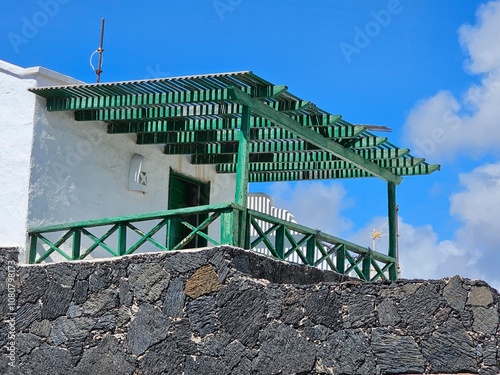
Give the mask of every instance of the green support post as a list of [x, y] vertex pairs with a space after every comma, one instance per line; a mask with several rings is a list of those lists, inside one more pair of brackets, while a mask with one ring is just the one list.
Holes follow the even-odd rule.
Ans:
[[336, 266], [339, 273], [344, 274], [345, 272], [345, 245], [341, 245], [337, 251], [336, 254]]
[[396, 194], [396, 185], [392, 182], [388, 182], [388, 214], [389, 236], [389, 243], [388, 256], [395, 258], [396, 262], [392, 264], [389, 268], [389, 280], [397, 280], [398, 277], [397, 272], [397, 261], [398, 257], [397, 250], [397, 217]]
[[118, 255], [120, 255], [120, 256], [125, 254], [127, 249], [126, 246], [126, 234], [127, 226], [125, 222], [120, 222], [122, 223], [118, 223]]
[[221, 213], [221, 218], [220, 216], [221, 224], [221, 244], [228, 244], [233, 245], [235, 242], [236, 233], [235, 232], [235, 228], [237, 223], [235, 221], [238, 219], [239, 211], [233, 209], [233, 210], [226, 212]]
[[72, 260], [78, 260], [80, 257], [81, 237], [81, 229], [79, 228], [75, 228], [73, 232], [72, 245]]
[[275, 248], [277, 255], [280, 259], [284, 259], [285, 237], [285, 227], [284, 225], [280, 225], [276, 230], [275, 235]]
[[371, 254], [369, 253], [367, 254], [365, 254], [365, 256], [362, 261], [362, 270], [363, 276], [365, 281], [370, 281], [371, 275]]
[[311, 236], [307, 241], [306, 248], [306, 255], [307, 265], [312, 266], [314, 266], [315, 256], [316, 241], [316, 237], [315, 236]]
[[251, 115], [249, 107], [244, 105], [242, 109], [242, 116], [241, 127], [239, 133], [238, 158], [237, 163], [237, 170], [235, 194], [235, 203], [245, 209], [240, 212], [237, 230], [238, 237], [234, 245], [241, 247], [245, 247], [246, 242], [246, 224], [249, 174], [250, 142], [250, 117]]
[[33, 233], [32, 233], [30, 237], [30, 245], [29, 260], [29, 264], [35, 264], [36, 260], [37, 250], [37, 235]]

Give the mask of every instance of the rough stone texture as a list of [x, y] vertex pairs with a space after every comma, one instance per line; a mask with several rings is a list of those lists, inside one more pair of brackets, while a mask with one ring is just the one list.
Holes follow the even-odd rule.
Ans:
[[183, 313], [185, 298], [183, 291], [183, 282], [181, 278], [177, 278], [170, 282], [166, 292], [166, 296], [164, 302], [163, 312], [167, 315], [174, 318], [177, 317], [181, 317]]
[[494, 302], [493, 298], [493, 294], [490, 288], [486, 286], [474, 286], [470, 288], [469, 297], [467, 303], [468, 305], [481, 306], [486, 307]]
[[[220, 247], [196, 251], [143, 254], [96, 262], [79, 262], [17, 267], [16, 356], [16, 368], [9, 367], [7, 355], [0, 353], [0, 374], [119, 374], [138, 375], [161, 374], [422, 374], [500, 374], [499, 328], [500, 298], [498, 293], [483, 282], [454, 277], [442, 280], [401, 280], [396, 282], [364, 283], [330, 272], [280, 262], [251, 252], [229, 247]], [[12, 249], [0, 249], [0, 281], [6, 282], [6, 262], [17, 257]], [[0, 323], [0, 341], [6, 342], [9, 326], [3, 319]], [[0, 308], [7, 313], [5, 288], [0, 288]]]
[[200, 268], [190, 277], [186, 283], [185, 290], [185, 294], [191, 298], [195, 299], [203, 295], [218, 291], [222, 288], [222, 284], [213, 266], [207, 265]]
[[420, 351], [413, 337], [403, 336], [385, 328], [376, 328], [372, 334], [372, 346], [379, 366], [383, 373], [423, 373], [425, 368], [425, 360]]
[[128, 347], [133, 355], [141, 355], [151, 346], [165, 339], [168, 333], [168, 330], [170, 323], [166, 316], [158, 309], [148, 304], [142, 304], [136, 317], [130, 325], [127, 337], [128, 339]]

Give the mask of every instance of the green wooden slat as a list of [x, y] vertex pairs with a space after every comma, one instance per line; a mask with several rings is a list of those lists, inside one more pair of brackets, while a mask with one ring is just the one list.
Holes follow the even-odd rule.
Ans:
[[355, 169], [350, 170], [325, 170], [303, 171], [266, 172], [255, 172], [250, 174], [250, 182], [267, 182], [290, 181], [319, 180], [335, 179], [356, 178], [373, 177], [364, 170]]
[[[174, 104], [187, 104], [209, 102], [218, 102], [230, 100], [229, 94], [227, 88], [222, 89], [218, 89], [183, 91], [182, 90], [159, 93], [152, 92], [134, 95], [126, 95], [110, 91], [106, 91], [99, 93], [100, 97], [89, 97], [87, 101], [73, 101], [73, 97], [61, 98], [49, 98], [47, 101], [47, 111], [83, 110], [100, 109], [104, 107], [108, 109], [116, 109], [124, 107], [128, 108]], [[273, 97], [286, 91], [286, 86], [273, 86], [261, 87], [259, 91], [255, 92], [254, 87], [242, 87], [240, 89], [253, 97], [260, 98]], [[103, 86], [99, 89], [103, 90]]]
[[82, 233], [93, 240], [95, 242], [87, 248], [84, 254], [80, 256], [80, 259], [84, 259], [94, 250], [98, 247], [102, 247], [103, 249], [107, 251], [114, 256], [118, 256], [118, 254], [109, 247], [104, 241], [108, 238], [118, 229], [118, 225], [113, 225], [105, 234], [98, 238], [86, 229], [82, 227]]
[[[340, 159], [329, 153], [322, 151], [314, 151], [310, 152], [297, 152], [250, 154], [250, 162], [275, 163], [291, 163], [304, 162], [327, 161], [334, 161]], [[372, 161], [397, 158], [405, 155], [409, 153], [409, 149], [392, 149], [382, 150], [360, 149], [355, 149], [354, 152], [363, 157]], [[188, 154], [192, 154], [191, 161], [192, 164], [225, 164], [223, 163], [234, 164], [237, 162], [237, 155], [223, 155], [195, 154], [189, 151]], [[164, 150], [166, 154], [176, 154], [176, 147], [172, 145], [168, 145]]]
[[[237, 142], [239, 135], [239, 129], [222, 129], [220, 130], [194, 131], [180, 131], [156, 132], [150, 131], [137, 134], [137, 144], [152, 144], [156, 143], [171, 144], [194, 143], [217, 142]], [[250, 129], [250, 140], [254, 141], [275, 140], [273, 141], [286, 140], [292, 140], [299, 142], [300, 138], [296, 135], [284, 129], [276, 127], [268, 128], [254, 128]], [[345, 139], [348, 133], [346, 127], [312, 127], [311, 129], [318, 132], [327, 138], [338, 139]], [[386, 138], [380, 137], [372, 137], [374, 138], [360, 140], [354, 143], [352, 147], [357, 148], [372, 147], [376, 144], [379, 145], [386, 141]], [[173, 123], [173, 126], [178, 126], [184, 123]], [[352, 134], [357, 129], [350, 129]]]
[[[121, 133], [143, 133], [152, 132], [185, 131], [220, 130], [225, 129], [236, 129], [241, 127], [241, 117], [226, 117], [221, 118], [217, 117], [212, 117], [200, 119], [178, 118], [171, 118], [167, 120], [134, 121], [114, 121], [108, 124], [108, 133], [116, 134]], [[290, 116], [302, 125], [312, 128], [316, 131], [325, 136], [341, 138], [350, 138], [355, 137], [365, 131], [365, 127], [352, 125], [341, 121], [341, 115], [323, 115], [319, 116], [307, 115]], [[275, 127], [273, 122], [261, 117], [251, 117], [250, 122], [251, 128], [262, 128]]]
[[165, 218], [156, 225], [148, 232], [146, 233], [129, 223], [127, 226], [133, 230], [133, 231], [141, 236], [141, 238], [127, 250], [127, 254], [131, 254], [134, 252], [147, 241], [151, 243], [161, 250], [167, 250], [167, 248], [157, 241], [151, 237], [155, 234], [166, 225], [169, 219]]
[[402, 181], [402, 178], [383, 168], [365, 159], [335, 142], [325, 138], [313, 131], [302, 126], [287, 116], [276, 111], [259, 101], [252, 98], [237, 88], [233, 88], [234, 98], [243, 105], [247, 105], [256, 113], [271, 120], [277, 124], [298, 135], [304, 139], [318, 147], [360, 167], [362, 169], [373, 175], [398, 184]]
[[[270, 172], [291, 171], [314, 170], [354, 169], [358, 168], [355, 165], [341, 160], [335, 161], [300, 162], [286, 163], [260, 162], [252, 162], [250, 165], [250, 172]], [[413, 164], [417, 165], [425, 159], [405, 158], [400, 159], [376, 160], [372, 161], [386, 168], [395, 168], [402, 165], [409, 167]], [[216, 171], [219, 173], [236, 173], [236, 166], [233, 164], [220, 164], [216, 166]]]

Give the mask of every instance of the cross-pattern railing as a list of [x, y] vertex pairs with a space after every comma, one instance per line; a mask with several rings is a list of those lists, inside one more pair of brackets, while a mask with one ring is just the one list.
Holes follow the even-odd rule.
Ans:
[[388, 270], [396, 265], [396, 259], [307, 227], [252, 210], [245, 209], [232, 203], [218, 204], [119, 217], [34, 228], [29, 229], [30, 241], [29, 263], [40, 263], [49, 258], [53, 259], [56, 254], [67, 260], [80, 260], [88, 257], [121, 256], [138, 252], [175, 250], [212, 245], [216, 246], [226, 244], [244, 247], [279, 259], [335, 271], [339, 273], [356, 276], [363, 280], [389, 279]]
[[[79, 222], [74, 223], [35, 228], [29, 229], [30, 241], [29, 263], [41, 263], [50, 256], [57, 254], [67, 260], [79, 260], [84, 259], [92, 253], [101, 253], [97, 256], [119, 256], [131, 254], [141, 249], [148, 251], [157, 250], [167, 251], [186, 248], [190, 244], [200, 243], [193, 240], [202, 238], [208, 244], [217, 246], [223, 243], [232, 243], [233, 227], [231, 223], [233, 216], [233, 211], [237, 208], [232, 204], [216, 204], [150, 213]], [[220, 233], [212, 233], [208, 231], [209, 226], [218, 220], [220, 228]], [[203, 218], [193, 225], [192, 217]], [[184, 229], [183, 236], [179, 237], [180, 227]]]
[[[323, 269], [328, 269], [343, 274], [350, 274], [366, 281], [373, 281], [379, 279], [385, 280], [389, 279], [388, 271], [390, 267], [395, 267], [396, 259], [369, 249], [313, 229], [252, 210], [248, 210], [248, 220], [251, 227], [258, 235], [251, 238], [250, 248], [259, 252], [270, 255], [276, 258], [317, 267]], [[261, 228], [269, 228], [264, 230]]]

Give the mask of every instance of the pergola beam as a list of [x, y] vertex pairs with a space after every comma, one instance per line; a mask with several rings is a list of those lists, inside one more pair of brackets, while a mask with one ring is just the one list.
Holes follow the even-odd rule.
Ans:
[[228, 89], [232, 92], [233, 98], [243, 105], [247, 105], [251, 110], [261, 116], [265, 117], [292, 132], [298, 135], [302, 138], [328, 152], [340, 158], [356, 165], [363, 170], [372, 175], [377, 176], [389, 182], [393, 182], [399, 184], [402, 180], [402, 178], [383, 168], [367, 160], [350, 150], [331, 140], [324, 137], [310, 129], [304, 127], [289, 117], [276, 111], [270, 107], [255, 99], [246, 94], [237, 88], [233, 87]]
[[[131, 133], [148, 133], [178, 131], [205, 131], [214, 130], [237, 129], [241, 128], [241, 118], [237, 114], [232, 117], [193, 119], [186, 117], [171, 118], [167, 120], [143, 120], [145, 121], [114, 120], [108, 124], [108, 133], [112, 134]], [[302, 125], [307, 126], [322, 134], [328, 134], [333, 132], [341, 138], [345, 137], [349, 138], [358, 136], [366, 130], [363, 126], [356, 126], [348, 124], [342, 124], [341, 117], [332, 115], [317, 116], [311, 115], [296, 115], [291, 117]], [[250, 128], [261, 128], [276, 127], [274, 123], [262, 117], [250, 117]]]
[[[108, 109], [117, 109], [124, 108], [128, 109], [139, 108], [146, 106], [153, 106], [164, 105], [225, 102], [231, 101], [230, 94], [227, 88], [220, 88], [204, 90], [189, 90], [183, 89], [176, 91], [172, 89], [161, 92], [153, 92], [138, 94], [130, 94], [121, 91], [116, 87], [110, 87], [103, 85], [94, 88], [85, 95], [57, 98], [47, 98], [47, 111], [54, 111], [81, 110], [98, 110], [104, 107]], [[280, 86], [268, 85], [270, 86], [252, 87], [240, 87], [240, 89], [249, 95], [256, 98], [263, 98], [274, 97], [287, 91], [287, 86]]]

